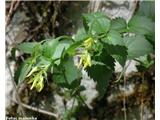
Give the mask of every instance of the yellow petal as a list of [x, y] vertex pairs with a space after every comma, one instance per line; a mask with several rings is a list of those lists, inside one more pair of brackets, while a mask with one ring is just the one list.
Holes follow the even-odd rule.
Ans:
[[84, 45], [86, 48], [90, 48], [94, 42], [94, 40], [90, 37], [84, 41]]
[[26, 77], [27, 77], [31, 76], [34, 72], [38, 71], [38, 67], [37, 66], [33, 68]]
[[91, 66], [91, 58], [89, 54], [87, 57], [87, 65], [90, 66]]
[[39, 92], [43, 89], [44, 85], [43, 80], [43, 78], [42, 75], [39, 81], [36, 86], [37, 91]]
[[39, 80], [35, 79], [32, 84], [31, 89], [30, 87], [31, 91], [35, 86], [36, 88], [37, 81]]

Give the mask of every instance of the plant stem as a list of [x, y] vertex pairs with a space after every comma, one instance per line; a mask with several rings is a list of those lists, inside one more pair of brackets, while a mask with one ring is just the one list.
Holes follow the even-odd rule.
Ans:
[[87, 108], [91, 109], [92, 108], [88, 106], [80, 95], [77, 95], [83, 103]]
[[140, 116], [141, 120], [143, 120], [143, 105], [144, 107], [143, 100], [143, 90], [142, 85], [143, 87], [144, 77], [144, 73], [142, 73], [142, 83], [141, 90], [142, 88], [141, 92], [141, 104], [140, 109], [141, 113], [140, 111]]
[[75, 101], [75, 98], [73, 98], [73, 103], [72, 104], [70, 113], [68, 117], [69, 117], [70, 120], [71, 118], [71, 117], [73, 113], [72, 114]]
[[131, 59], [128, 64], [124, 67], [123, 75], [124, 77], [124, 95], [123, 102], [124, 116], [124, 120], [127, 120], [127, 115], [126, 102], [126, 96], [125, 92], [126, 88], [126, 71], [131, 62]]
[[128, 64], [125, 66], [123, 68], [118, 78], [115, 82], [119, 82], [124, 74], [124, 73], [127, 69], [129, 66], [131, 62], [131, 60], [129, 60]]
[[[31, 106], [23, 103], [21, 103], [22, 107], [26, 108], [33, 111], [41, 113], [47, 115], [52, 116], [56, 118], [60, 117], [59, 116], [59, 115], [56, 114], [49, 111], [48, 111], [41, 109], [40, 109], [36, 107]], [[20, 103], [14, 100], [11, 100], [14, 102], [18, 104]]]
[[71, 109], [71, 113], [73, 111], [74, 103], [75, 103], [75, 99], [74, 97]]
[[125, 92], [126, 88], [125, 90], [126, 86], [126, 82], [125, 71], [124, 74], [124, 96], [123, 103], [124, 115], [124, 120], [127, 120], [127, 116], [126, 111], [127, 113], [126, 104], [126, 97]]
[[22, 107], [21, 101], [19, 96], [16, 84], [14, 80], [14, 78], [12, 74], [12, 73], [8, 60], [6, 58], [6, 63], [8, 68], [11, 79], [12, 83], [14, 87], [15, 93], [16, 91], [16, 96], [18, 103], [19, 104], [22, 115], [25, 116], [25, 113]]
[[119, 82], [121, 79], [124, 73], [125, 69], [125, 68], [124, 66], [118, 78], [115, 82]]

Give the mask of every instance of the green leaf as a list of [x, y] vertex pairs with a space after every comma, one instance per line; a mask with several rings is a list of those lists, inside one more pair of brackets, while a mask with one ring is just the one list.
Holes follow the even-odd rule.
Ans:
[[27, 61], [24, 61], [16, 71], [14, 75], [15, 82], [18, 84], [23, 81], [31, 69], [32, 66], [29, 62], [29, 60], [25, 60]]
[[107, 53], [113, 55], [119, 55], [123, 56], [127, 55], [127, 50], [126, 46], [115, 45], [105, 44], [104, 43], [104, 47]]
[[142, 72], [143, 71], [147, 70], [147, 68], [148, 70], [150, 66], [154, 64], [154, 59], [150, 58], [152, 57], [148, 55], [143, 55], [145, 56], [142, 56], [135, 60], [137, 61], [141, 64], [137, 65], [136, 64], [137, 69]]
[[11, 56], [12, 60], [16, 60], [16, 48], [12, 48], [11, 51]]
[[111, 22], [111, 28], [109, 29], [114, 30], [115, 30], [121, 33], [121, 32], [125, 32], [127, 28], [126, 20], [122, 18], [115, 18], [117, 19], [113, 19]]
[[130, 32], [132, 32], [137, 34], [146, 35], [146, 34], [150, 35], [154, 34], [155, 29], [154, 26], [154, 22], [150, 21], [152, 20], [144, 16], [138, 16], [136, 15], [132, 17], [128, 24], [129, 33]]
[[69, 87], [69, 86], [67, 82], [66, 82], [64, 77], [63, 74], [54, 74], [53, 77], [53, 79], [56, 83], [57, 84], [61, 86], [62, 87], [70, 88]]
[[40, 56], [41, 54], [42, 56], [42, 47], [40, 43], [38, 43], [34, 46], [33, 51], [31, 55], [31, 58], [36, 60], [36, 58]]
[[41, 57], [37, 58], [36, 66], [40, 66], [47, 65], [49, 66], [52, 62], [52, 60], [43, 56], [39, 56]]
[[87, 68], [88, 75], [92, 78], [93, 78], [93, 80], [97, 82], [97, 87], [96, 87], [99, 93], [99, 99], [101, 99], [104, 95], [106, 93], [106, 89], [108, 85], [110, 79], [112, 75], [112, 71], [108, 69], [105, 65], [92, 65], [92, 66]]
[[55, 74], [52, 79], [57, 83], [55, 84], [57, 84], [62, 87], [70, 89], [74, 89], [80, 85], [80, 80], [79, 79], [75, 79], [71, 84], [68, 84], [67, 80], [66, 82], [63, 74]]
[[[43, 56], [45, 57], [54, 59], [54, 60], [62, 57], [64, 50], [68, 49], [70, 45], [73, 41], [71, 40], [73, 39], [67, 36], [61, 36], [55, 39], [49, 40], [43, 44]], [[57, 64], [60, 64], [60, 59], [54, 62]]]
[[139, 7], [139, 8], [137, 12], [138, 15], [145, 16], [152, 19], [154, 22], [155, 18], [155, 1], [154, 0], [152, 1], [141, 1]]
[[75, 36], [75, 41], [78, 41], [83, 40], [89, 37], [88, 36], [86, 33], [84, 28], [80, 28], [80, 30], [79, 28]]
[[57, 46], [59, 43], [58, 39], [48, 39], [43, 45], [43, 56], [44, 56], [48, 58], [52, 58], [53, 55], [57, 47]]
[[88, 33], [94, 35], [97, 34], [105, 33], [109, 30], [110, 26], [110, 20], [102, 13], [97, 12], [97, 13], [84, 14], [83, 16], [85, 24], [86, 32], [90, 32]]
[[81, 73], [79, 69], [74, 65], [74, 62], [72, 58], [70, 58], [64, 62], [65, 74], [67, 80], [70, 85], [74, 80], [81, 78]]
[[137, 58], [139, 57], [153, 52], [153, 46], [146, 40], [144, 36], [137, 35], [139, 36], [125, 37], [124, 36], [124, 41], [126, 46], [128, 49], [128, 58], [130, 59]]
[[114, 66], [115, 66], [114, 62], [115, 62], [114, 58], [110, 55], [109, 55], [105, 49], [103, 49], [100, 55], [95, 57], [94, 59], [95, 61], [103, 63], [105, 65], [106, 65], [107, 68], [113, 71], [114, 71]]
[[64, 63], [63, 61], [62, 66], [60, 65], [59, 65], [57, 70], [55, 70], [53, 71], [60, 73], [58, 74], [54, 74], [53, 79], [55, 82], [63, 87], [69, 88], [73, 88], [77, 87], [80, 83], [78, 82], [81, 77], [81, 72], [74, 64], [74, 62], [72, 58], [71, 58], [64, 59]]
[[25, 42], [23, 43], [22, 43], [16, 46], [17, 49], [25, 53], [31, 54], [32, 52], [33, 54], [34, 48], [34, 47], [39, 43], [35, 42], [30, 43], [32, 42]]
[[73, 97], [77, 95], [80, 95], [80, 92], [84, 91], [85, 90], [86, 90], [85, 86], [81, 85], [77, 87], [71, 91], [71, 96], [73, 96]]
[[[64, 50], [68, 49], [70, 45], [71, 42], [69, 41], [60, 41], [56, 48], [52, 57], [54, 59], [61, 58]], [[60, 63], [60, 59], [56, 61], [55, 60], [55, 64], [59, 65]]]
[[124, 46], [114, 45], [107, 44], [104, 44], [106, 52], [111, 55], [112, 55], [112, 57], [116, 59], [122, 66], [124, 66], [127, 58], [127, 53], [128, 55], [127, 50], [128, 49]]
[[102, 41], [109, 44], [114, 45], [119, 45], [124, 46], [124, 42], [122, 36], [121, 38], [121, 34], [113, 30], [111, 30], [107, 35], [106, 37], [102, 38]]
[[70, 46], [65, 52], [65, 54], [68, 54], [72, 56], [75, 55], [76, 52], [78, 47], [82, 44], [83, 40], [79, 40], [81, 41], [77, 41], [70, 45]]

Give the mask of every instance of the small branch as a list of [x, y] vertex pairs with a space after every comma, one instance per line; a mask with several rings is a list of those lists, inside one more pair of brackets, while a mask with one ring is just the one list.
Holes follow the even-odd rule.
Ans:
[[140, 116], [141, 120], [143, 120], [143, 94], [141, 100], [140, 112]]
[[132, 59], [141, 64], [143, 64], [143, 62], [141, 62], [141, 61], [137, 59]]
[[[56, 114], [49, 111], [43, 110], [44, 109], [40, 109], [36, 107], [35, 107], [22, 103], [21, 102], [22, 107], [26, 108], [33, 111], [41, 113], [47, 115], [52, 116], [58, 119], [59, 117], [60, 116]], [[13, 101], [18, 104], [20, 104], [16, 101], [12, 100]]]
[[124, 120], [127, 120], [127, 114], [126, 111], [127, 113], [126, 104], [126, 97], [125, 92], [126, 84], [126, 80], [125, 71], [124, 74], [124, 96], [123, 103], [124, 115]]
[[75, 98], [74, 98], [71, 109], [71, 113], [73, 110], [74, 105], [75, 101]]
[[11, 16], [13, 13], [12, 14], [13, 8], [15, 1], [12, 1], [10, 7], [8, 15], [6, 17], [6, 27], [9, 23], [11, 18]]
[[124, 73], [125, 69], [125, 68], [124, 66], [118, 78], [115, 82], [119, 82], [121, 79]]
[[73, 102], [71, 107], [71, 111], [69, 115], [69, 119], [71, 119], [71, 116], [73, 113], [72, 114], [74, 105], [75, 101], [75, 98], [73, 98]]
[[128, 64], [125, 66], [123, 68], [118, 78], [115, 82], [119, 82], [124, 74], [124, 73], [127, 69], [129, 66], [131, 62], [131, 60], [129, 60]]
[[92, 108], [88, 106], [80, 95], [77, 95], [86, 107], [90, 109], [91, 111]]
[[[141, 120], [143, 120], [143, 108], [144, 104], [143, 103], [143, 89], [141, 85], [141, 101], [140, 112], [140, 116]], [[142, 73], [142, 86], [144, 82], [144, 73]]]
[[17, 9], [20, 4], [20, 0], [16, 1], [11, 1], [11, 3], [8, 15], [6, 17], [6, 25], [4, 26], [6, 26], [10, 23], [12, 16], [13, 18], [14, 13]]
[[124, 93], [123, 104], [124, 116], [124, 120], [127, 120], [127, 115], [126, 102], [126, 96], [125, 92], [126, 88], [125, 90], [126, 86], [126, 71], [131, 62], [131, 59], [128, 64], [124, 67], [123, 75], [124, 77]]
[[18, 93], [16, 84], [14, 80], [10, 66], [8, 60], [6, 58], [6, 63], [9, 71], [10, 77], [11, 75], [11, 80], [14, 87], [15, 93], [16, 91], [16, 96], [18, 103], [20, 106], [21, 111], [24, 116], [25, 114], [25, 113], [22, 107], [21, 101]]

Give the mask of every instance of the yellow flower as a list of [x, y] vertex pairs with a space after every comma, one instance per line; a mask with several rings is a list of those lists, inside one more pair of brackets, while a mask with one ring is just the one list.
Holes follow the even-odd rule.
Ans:
[[89, 48], [93, 45], [94, 41], [90, 36], [89, 38], [85, 40], [83, 44], [85, 47], [86, 48], [88, 49]]
[[41, 77], [40, 78], [36, 86], [35, 86], [37, 91], [39, 92], [43, 89], [44, 85], [44, 81], [43, 76]]
[[80, 57], [80, 61], [78, 65], [78, 69], [80, 66], [81, 65], [83, 65], [83, 69], [84, 69], [88, 66], [91, 66], [91, 57], [89, 53], [87, 52], [89, 51], [85, 51]]
[[28, 81], [28, 85], [29, 84], [33, 83], [32, 84], [30, 89], [32, 90], [33, 88], [37, 88], [35, 89], [39, 92], [43, 89], [44, 85], [44, 79], [43, 75], [46, 75], [46, 72], [42, 69], [44, 69], [44, 66], [40, 66], [42, 67], [34, 67], [29, 73], [26, 77]]
[[91, 57], [88, 53], [86, 56], [86, 60], [85, 58], [86, 61], [84, 61], [84, 70], [88, 65], [90, 68], [91, 64]]
[[37, 66], [35, 67], [30, 71], [26, 77], [32, 76], [31, 75], [39, 70]]

